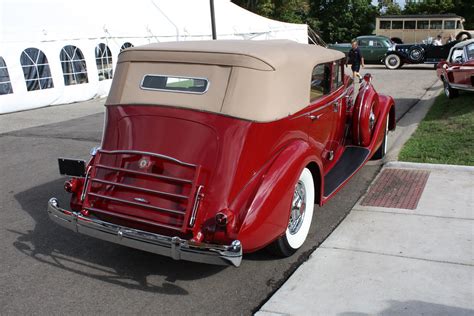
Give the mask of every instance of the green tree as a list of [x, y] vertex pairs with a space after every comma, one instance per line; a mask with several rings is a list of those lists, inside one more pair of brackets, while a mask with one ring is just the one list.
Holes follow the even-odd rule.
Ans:
[[375, 17], [377, 13], [377, 7], [371, 5], [371, 0], [310, 0], [310, 14], [315, 20], [311, 26], [322, 34], [323, 39], [329, 43], [345, 41], [346, 42], [357, 36], [365, 34], [371, 34], [374, 28]]
[[403, 12], [399, 4], [390, 0], [383, 0], [378, 2], [378, 10], [381, 15], [399, 15]]
[[453, 0], [423, 0], [425, 1], [415, 3], [411, 2], [407, 3], [403, 11], [404, 14], [440, 14], [452, 12], [454, 8], [454, 4]]
[[378, 7], [371, 5], [371, 0], [233, 0], [234, 3], [246, 9], [263, 16], [281, 21], [295, 23], [305, 23], [321, 35], [324, 40], [328, 42], [343, 41], [348, 41], [357, 36], [365, 34], [371, 34], [374, 28], [375, 18]]

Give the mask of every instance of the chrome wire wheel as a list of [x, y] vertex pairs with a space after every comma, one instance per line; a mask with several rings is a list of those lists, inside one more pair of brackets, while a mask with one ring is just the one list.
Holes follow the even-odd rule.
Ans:
[[305, 213], [306, 207], [306, 190], [303, 182], [299, 180], [296, 185], [291, 208], [289, 221], [288, 228], [289, 233], [292, 235], [296, 234], [299, 230], [304, 220]]

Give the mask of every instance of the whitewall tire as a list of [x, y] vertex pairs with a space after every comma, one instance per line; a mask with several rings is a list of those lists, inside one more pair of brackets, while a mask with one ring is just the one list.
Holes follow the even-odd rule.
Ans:
[[294, 188], [293, 196], [291, 204], [288, 225], [285, 234], [275, 241], [270, 249], [275, 253], [282, 256], [290, 256], [302, 246], [306, 239], [310, 228], [314, 210], [314, 203], [315, 191], [313, 177], [309, 169], [304, 168]]

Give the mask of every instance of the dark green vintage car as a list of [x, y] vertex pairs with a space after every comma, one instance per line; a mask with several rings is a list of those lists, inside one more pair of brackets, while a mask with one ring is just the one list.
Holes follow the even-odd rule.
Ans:
[[[366, 36], [360, 36], [356, 38], [363, 57], [366, 64], [382, 64], [389, 47], [390, 49], [394, 44], [388, 37], [382, 36], [368, 35]], [[351, 43], [337, 43], [335, 44], [329, 44], [328, 48], [340, 51], [347, 54], [351, 48]]]

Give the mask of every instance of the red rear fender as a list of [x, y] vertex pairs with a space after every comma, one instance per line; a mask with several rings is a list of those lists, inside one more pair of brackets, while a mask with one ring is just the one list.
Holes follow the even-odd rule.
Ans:
[[311, 162], [316, 160], [311, 154], [310, 146], [305, 141], [299, 140], [293, 142], [278, 153], [271, 160], [266, 170], [259, 179], [251, 200], [246, 203], [239, 202], [239, 198], [243, 200], [244, 196], [239, 196], [233, 204], [241, 207], [238, 211], [238, 220], [242, 223], [238, 234], [238, 238], [242, 243], [245, 252], [252, 252], [264, 247], [273, 241], [284, 233], [287, 227], [288, 223], [291, 200], [293, 196], [294, 187], [303, 168]]

